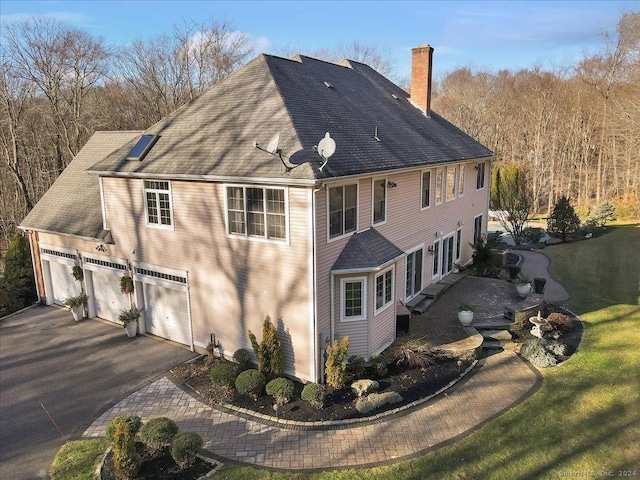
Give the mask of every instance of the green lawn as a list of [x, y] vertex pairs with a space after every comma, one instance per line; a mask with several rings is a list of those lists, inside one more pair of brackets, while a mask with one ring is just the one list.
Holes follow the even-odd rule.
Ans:
[[[457, 443], [387, 467], [308, 474], [279, 473], [227, 464], [214, 477], [220, 479], [315, 479], [319, 480], [348, 479], [517, 479], [602, 477], [604, 472], [618, 478], [625, 471], [635, 471], [635, 478], [640, 476], [640, 227], [636, 225], [619, 225], [605, 236], [581, 242], [550, 247], [544, 251], [551, 259], [552, 274], [570, 291], [569, 308], [581, 316], [587, 327], [581, 350], [562, 366], [543, 371], [544, 381], [541, 389], [529, 399]], [[64, 475], [57, 478], [86, 478]]]
[[570, 291], [569, 308], [581, 316], [586, 325], [585, 337], [580, 351], [561, 367], [545, 370], [543, 387], [529, 399], [458, 443], [388, 467], [322, 473], [310, 475], [277, 473], [227, 464], [216, 476], [222, 479], [288, 479], [292, 478], [327, 479], [493, 479], [593, 477], [609, 471], [616, 478], [621, 471], [635, 470], [635, 476], [640, 477], [640, 229], [637, 225], [620, 225], [604, 236], [581, 242], [550, 247], [544, 251], [551, 259], [552, 274]]

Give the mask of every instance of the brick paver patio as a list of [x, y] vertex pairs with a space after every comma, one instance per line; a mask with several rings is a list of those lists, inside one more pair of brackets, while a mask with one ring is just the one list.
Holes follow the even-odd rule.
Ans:
[[409, 410], [402, 414], [383, 418], [377, 423], [370, 422], [344, 429], [294, 430], [266, 425], [257, 421], [242, 418], [205, 405], [182, 390], [165, 377], [134, 393], [117, 404], [97, 419], [84, 433], [85, 437], [104, 436], [106, 425], [117, 415], [135, 413], [145, 421], [153, 417], [166, 416], [176, 421], [182, 431], [198, 432], [204, 439], [204, 448], [216, 456], [254, 465], [288, 470], [341, 468], [371, 466], [393, 462], [416, 455], [443, 442], [470, 432], [474, 428], [514, 405], [524, 397], [536, 390], [540, 382], [540, 376], [514, 353], [505, 351], [484, 358], [464, 380], [448, 391], [423, 405]]

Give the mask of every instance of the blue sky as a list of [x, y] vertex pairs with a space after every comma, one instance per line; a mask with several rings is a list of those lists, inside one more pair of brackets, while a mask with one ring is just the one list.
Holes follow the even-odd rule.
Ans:
[[399, 78], [410, 75], [410, 48], [427, 43], [434, 47], [434, 71], [437, 76], [462, 66], [488, 70], [532, 68], [537, 65], [551, 70], [582, 57], [584, 53], [597, 51], [603, 46], [602, 32], [613, 31], [622, 13], [640, 10], [640, 0], [564, 1], [258, 1], [138, 1], [131, 0], [92, 1], [33, 1], [1, 0], [0, 15], [3, 23], [25, 19], [32, 15], [52, 16], [105, 38], [112, 45], [126, 44], [137, 38], [143, 38], [171, 32], [174, 22], [212, 18], [228, 21], [234, 29], [249, 34], [258, 52], [273, 53], [285, 47], [304, 54], [314, 49], [357, 40], [386, 46], [391, 54], [394, 70]]

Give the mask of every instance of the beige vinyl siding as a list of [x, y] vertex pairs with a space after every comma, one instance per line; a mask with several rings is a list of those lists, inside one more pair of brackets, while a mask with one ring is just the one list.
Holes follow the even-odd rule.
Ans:
[[370, 332], [370, 346], [368, 356], [374, 355], [379, 353], [385, 348], [391, 344], [395, 338], [396, 310], [392, 306], [375, 315], [370, 316], [371, 320]]
[[[432, 279], [433, 257], [428, 251], [428, 247], [436, 240], [436, 232], [443, 231], [442, 238], [455, 233], [458, 228], [462, 228], [461, 255], [459, 262], [463, 264], [470, 262], [472, 252], [473, 220], [475, 216], [486, 213], [488, 206], [489, 176], [488, 167], [484, 190], [476, 190], [475, 161], [454, 163], [449, 165], [466, 165], [464, 195], [435, 205], [435, 166], [432, 170], [431, 181], [431, 200], [429, 209], [421, 209], [421, 180], [423, 168], [386, 176], [387, 180], [397, 185], [393, 188], [387, 188], [387, 210], [385, 223], [374, 228], [405, 252], [422, 245], [424, 250], [423, 275], [423, 288], [436, 279]], [[369, 323], [351, 322], [347, 325], [340, 324], [340, 282], [336, 279], [334, 294], [335, 310], [334, 320], [336, 328], [335, 333], [339, 337], [349, 332], [350, 338], [357, 336], [358, 354], [365, 350], [372, 352], [383, 346], [390, 332], [395, 332], [395, 306], [405, 299], [405, 286], [406, 264], [404, 259], [396, 263], [394, 307], [384, 311], [381, 315], [374, 316], [371, 301], [367, 303]], [[331, 295], [330, 271], [348, 240], [349, 236], [327, 242], [327, 214], [326, 197], [327, 184], [316, 195], [317, 281], [317, 303], [319, 331], [330, 327], [330, 313]], [[372, 222], [371, 197], [372, 176], [358, 180], [358, 230], [363, 231], [370, 227]], [[368, 295], [373, 287], [374, 272], [368, 275]], [[361, 345], [365, 331], [369, 332], [367, 346]]]
[[250, 328], [261, 339], [263, 320], [267, 314], [278, 327], [284, 348], [285, 368], [288, 374], [308, 379], [310, 372], [309, 296], [307, 251], [308, 247], [308, 233], [307, 194], [305, 188], [288, 188], [289, 245], [260, 239], [231, 237], [226, 234], [225, 185], [219, 183], [172, 181], [171, 186], [174, 226], [173, 230], [146, 226], [142, 179], [103, 178], [107, 219], [116, 245], [108, 247], [117, 251], [116, 255], [153, 265], [187, 271], [189, 280], [189, 290], [194, 342], [197, 349], [204, 349], [214, 332], [225, 355], [232, 355], [239, 347], [251, 349], [247, 333]]

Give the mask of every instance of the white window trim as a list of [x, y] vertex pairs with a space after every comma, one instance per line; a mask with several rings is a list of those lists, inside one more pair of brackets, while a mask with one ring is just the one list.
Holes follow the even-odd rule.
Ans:
[[[455, 200], [458, 196], [458, 178], [459, 174], [458, 165], [448, 165], [445, 170], [444, 181], [443, 180], [444, 186], [444, 196], [445, 202], [449, 202]], [[453, 196], [451, 197], [448, 196], [449, 176], [449, 172], [452, 168], [454, 172], [454, 181]]]
[[[442, 238], [439, 238], [433, 242], [433, 253], [432, 257], [434, 262], [437, 261], [438, 263], [438, 270], [434, 273], [433, 263], [432, 263], [431, 267], [432, 279], [438, 278], [442, 276], [442, 267], [443, 261], [442, 257], [443, 249]], [[437, 246], [437, 253], [436, 250], [436, 244]]]
[[[367, 278], [363, 276], [358, 277], [351, 277], [341, 278], [340, 283], [340, 294], [341, 298], [340, 309], [340, 322], [347, 322], [367, 320]], [[362, 311], [361, 315], [352, 317], [346, 317], [345, 313], [346, 301], [345, 283], [362, 282]]]
[[[236, 184], [230, 183], [228, 184], [223, 184], [224, 194], [224, 213], [225, 229], [227, 237], [232, 238], [244, 239], [250, 241], [290, 245], [289, 208], [289, 187], [282, 187], [248, 184]], [[264, 197], [265, 205], [265, 236], [252, 236], [247, 233], [246, 212], [246, 188], [260, 188], [266, 191], [267, 189], [280, 190], [284, 190], [285, 218], [285, 239], [273, 238], [267, 238], [267, 232], [268, 226], [266, 222], [266, 196]], [[230, 232], [229, 218], [228, 187], [234, 187], [243, 188], [243, 192], [245, 205], [245, 233], [243, 234]]]
[[[435, 201], [435, 196], [433, 187], [434, 181], [434, 169], [425, 169], [420, 172], [420, 211], [425, 210], [430, 208]], [[424, 180], [424, 174], [429, 171], [429, 203], [427, 206], [423, 206]]]
[[[437, 167], [435, 170], [434, 198], [434, 204], [439, 205], [443, 203], [446, 196], [445, 185], [446, 187], [445, 180], [445, 171], [444, 167]], [[440, 189], [441, 197], [439, 201], [437, 197], [438, 183], [438, 172], [442, 172], [440, 183]]]
[[[474, 216], [473, 229], [472, 233], [473, 237], [472, 238], [474, 244], [476, 241], [476, 220], [479, 218], [483, 217], [483, 213], [478, 215]], [[480, 224], [480, 237], [482, 236], [483, 230], [483, 226], [484, 220], [482, 220]]]
[[462, 240], [462, 229], [461, 227], [456, 229], [455, 234], [455, 239], [454, 244], [455, 250], [454, 261], [457, 262], [461, 259], [462, 253], [462, 246], [461, 248]]
[[384, 282], [384, 277], [387, 272], [391, 271], [391, 298], [389, 302], [385, 303], [379, 308], [377, 308], [377, 297], [374, 298], [374, 315], [378, 314], [389, 308], [390, 306], [394, 304], [395, 294], [395, 269], [393, 265], [375, 275], [374, 280], [374, 296], [377, 295], [377, 281], [378, 277], [383, 277], [383, 290], [386, 290]]
[[[375, 178], [372, 178], [371, 187], [371, 221], [372, 225], [382, 225], [386, 223], [388, 210], [387, 208], [388, 202], [388, 181], [386, 177], [379, 177]], [[385, 188], [384, 189], [384, 215], [383, 213], [384, 220], [375, 222], [374, 218], [375, 204], [375, 182], [383, 179]]]
[[458, 177], [458, 191], [457, 189], [458, 197], [460, 198], [464, 196], [466, 176], [466, 165], [464, 164], [460, 164], [459, 166]]
[[[359, 219], [360, 207], [359, 202], [360, 190], [358, 181], [351, 181], [349, 182], [343, 182], [334, 184], [326, 187], [326, 227], [327, 243], [329, 243], [345, 238], [349, 237], [359, 231]], [[356, 221], [355, 230], [332, 237], [330, 234], [330, 202], [329, 192], [331, 188], [348, 186], [349, 185], [356, 185]]]
[[424, 242], [418, 245], [406, 251], [405, 250], [404, 275], [404, 288], [402, 292], [405, 297], [405, 302], [409, 301], [417, 296], [420, 292], [413, 294], [409, 296], [406, 296], [407, 286], [406, 275], [407, 271], [408, 259], [409, 255], [422, 249], [422, 279], [421, 292], [424, 288], [425, 280], [424, 271], [425, 273], [425, 253]]
[[[150, 227], [166, 230], [175, 230], [175, 224], [173, 212], [172, 185], [171, 180], [142, 179], [143, 192], [144, 198], [144, 204], [145, 224]], [[147, 181], [155, 182], [166, 181], [168, 184], [169, 207], [170, 221], [170, 225], [163, 225], [161, 222], [161, 215], [159, 199], [157, 197], [158, 209], [158, 223], [149, 223], [149, 213], [147, 199], [147, 191], [156, 192], [156, 196], [160, 192], [166, 193], [166, 190], [151, 189], [147, 189], [144, 182]]]
[[[476, 165], [476, 191], [485, 189], [486, 185], [486, 162], [478, 162]], [[483, 174], [482, 187], [478, 188], [478, 181], [479, 175], [480, 165], [483, 165]]]

